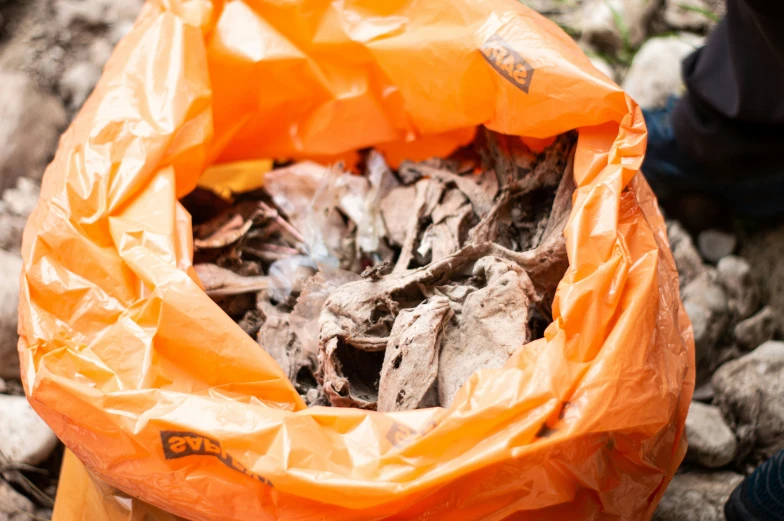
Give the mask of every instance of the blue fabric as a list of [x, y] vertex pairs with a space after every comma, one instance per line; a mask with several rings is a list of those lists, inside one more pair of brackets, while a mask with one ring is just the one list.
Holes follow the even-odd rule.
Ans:
[[725, 518], [729, 521], [784, 521], [784, 449], [766, 461], [742, 482], [733, 492], [725, 505]]

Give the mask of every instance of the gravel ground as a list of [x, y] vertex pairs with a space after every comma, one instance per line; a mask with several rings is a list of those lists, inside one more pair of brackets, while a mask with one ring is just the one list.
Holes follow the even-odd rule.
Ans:
[[[19, 379], [16, 349], [16, 315], [22, 226], [37, 200], [39, 182], [47, 163], [51, 160], [59, 136], [92, 90], [114, 45], [128, 31], [142, 3], [137, 0], [0, 0], [0, 195], [0, 392], [0, 517], [0, 521], [50, 517], [63, 447], [27, 404]], [[676, 221], [668, 221], [668, 231], [681, 279], [682, 300], [693, 323], [696, 342], [698, 386], [686, 425], [690, 445], [685, 462], [668, 489], [654, 518], [660, 521], [722, 521], [722, 505], [734, 485], [754, 467], [784, 445], [784, 343], [777, 341], [782, 331], [781, 309], [784, 304], [784, 268], [779, 260], [784, 252], [784, 229], [771, 229], [751, 235], [736, 235], [724, 229], [710, 230], [693, 237]], [[527, 4], [556, 22], [578, 41], [597, 67], [620, 84], [645, 108], [659, 105], [671, 94], [681, 92], [680, 59], [698, 47], [722, 15], [722, 0], [526, 0]]]

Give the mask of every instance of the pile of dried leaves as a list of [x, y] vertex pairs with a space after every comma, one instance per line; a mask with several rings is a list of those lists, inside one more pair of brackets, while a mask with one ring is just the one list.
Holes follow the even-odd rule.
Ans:
[[541, 336], [551, 317], [551, 306], [555, 290], [568, 265], [563, 234], [574, 190], [571, 168], [575, 134], [564, 134], [539, 155], [530, 151], [520, 139], [482, 130], [473, 144], [444, 159], [402, 163], [397, 172], [391, 171], [378, 151], [370, 150], [362, 153], [361, 176], [307, 162], [284, 165], [265, 175], [265, 189], [238, 195], [232, 203], [200, 189], [182, 200], [194, 217], [195, 268], [208, 294], [275, 358], [309, 405], [329, 405], [395, 411], [450, 404], [461, 385], [478, 369], [502, 367], [516, 348]]

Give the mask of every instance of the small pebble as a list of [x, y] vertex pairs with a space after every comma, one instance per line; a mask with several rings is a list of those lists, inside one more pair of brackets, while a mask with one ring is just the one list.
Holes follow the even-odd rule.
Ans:
[[696, 401], [708, 403], [712, 401], [714, 395], [714, 391], [709, 381], [694, 390], [692, 399]]
[[769, 457], [782, 448], [784, 437], [784, 342], [768, 341], [742, 357], [725, 363], [714, 373], [711, 382], [715, 391], [714, 402], [724, 413], [732, 424], [738, 439], [747, 450], [753, 451], [753, 457], [760, 461]]
[[716, 263], [724, 257], [733, 253], [737, 243], [737, 238], [732, 234], [718, 230], [710, 229], [700, 233], [697, 240], [699, 252], [705, 260], [712, 263]]
[[669, 221], [667, 225], [668, 237], [679, 277], [681, 290], [685, 287], [702, 273], [706, 270], [701, 257], [694, 244], [691, 237], [685, 229], [676, 221]]
[[16, 491], [12, 486], [2, 479], [0, 479], [0, 521], [21, 521], [31, 519], [35, 508], [33, 503], [23, 495]]
[[25, 397], [19, 396], [0, 395], [0, 450], [10, 461], [34, 465], [42, 462], [51, 454], [58, 442], [57, 437], [31, 407]]
[[689, 472], [681, 473], [675, 475], [664, 494], [651, 521], [725, 521], [723, 506], [732, 491], [742, 480], [743, 476], [734, 472], [720, 471], [709, 472], [697, 470]]
[[765, 342], [772, 339], [777, 329], [777, 317], [772, 307], [767, 306], [751, 317], [737, 324], [734, 329], [734, 333], [737, 344], [741, 347], [748, 350], [756, 348]]
[[725, 289], [730, 300], [729, 305], [736, 318], [741, 320], [749, 317], [759, 308], [760, 296], [758, 288], [754, 280], [751, 266], [746, 260], [735, 255], [729, 255], [722, 258], [718, 263], [717, 268], [718, 280]]
[[718, 407], [693, 401], [690, 406], [685, 426], [689, 444], [686, 456], [687, 460], [708, 468], [717, 468], [729, 464], [735, 455], [737, 448], [737, 442], [734, 434], [725, 421]]

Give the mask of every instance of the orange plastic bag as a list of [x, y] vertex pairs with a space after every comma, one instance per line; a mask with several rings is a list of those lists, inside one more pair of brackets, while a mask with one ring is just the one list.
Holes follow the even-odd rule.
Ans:
[[[355, 520], [648, 519], [685, 452], [683, 425], [694, 384], [692, 331], [680, 304], [676, 273], [654, 197], [638, 172], [647, 137], [640, 110], [618, 87], [596, 69], [561, 29], [513, 0], [465, 0], [418, 2], [395, 0], [156, 0], [148, 3], [132, 31], [116, 49], [95, 92], [65, 135], [44, 179], [41, 201], [26, 227], [20, 316], [22, 372], [30, 403], [96, 477], [134, 497], [191, 520]], [[470, 139], [479, 124], [504, 133], [540, 140], [574, 128], [580, 130], [574, 172], [577, 188], [566, 234], [570, 265], [553, 304], [554, 320], [541, 340], [520, 347], [504, 369], [479, 371], [467, 382], [450, 407], [389, 414], [334, 408], [307, 409], [274, 361], [202, 292], [191, 264], [191, 225], [177, 199], [193, 189], [208, 165], [280, 157], [332, 157], [375, 144], [392, 160], [444, 154]]]

